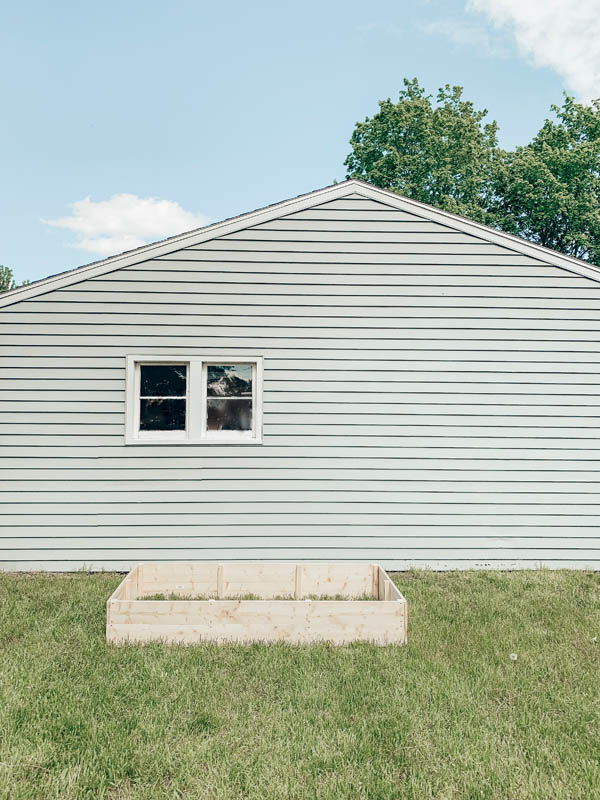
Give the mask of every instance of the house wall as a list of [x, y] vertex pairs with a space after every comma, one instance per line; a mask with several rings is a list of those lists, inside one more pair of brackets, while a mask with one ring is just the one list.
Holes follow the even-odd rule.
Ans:
[[[0, 310], [0, 561], [4, 569], [130, 568], [136, 561], [206, 559], [376, 560], [391, 569], [417, 565], [439, 568], [469, 567], [600, 566], [598, 418], [600, 283], [373, 200], [350, 196], [20, 302]], [[125, 358], [127, 354], [215, 355], [234, 353], [265, 356], [263, 445], [124, 445]]]

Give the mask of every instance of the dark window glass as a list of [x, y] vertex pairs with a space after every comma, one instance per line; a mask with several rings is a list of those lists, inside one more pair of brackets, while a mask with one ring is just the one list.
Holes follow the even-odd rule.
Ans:
[[166, 431], [185, 430], [186, 414], [186, 400], [182, 398], [141, 398], [140, 403], [140, 431]]
[[212, 397], [207, 399], [207, 431], [248, 431], [252, 430], [252, 400], [248, 399], [220, 398]]
[[207, 365], [207, 393], [209, 397], [252, 397], [252, 364], [240, 364], [236, 365]]
[[184, 364], [180, 365], [140, 365], [141, 378], [140, 397], [185, 397], [186, 391], [187, 365]]

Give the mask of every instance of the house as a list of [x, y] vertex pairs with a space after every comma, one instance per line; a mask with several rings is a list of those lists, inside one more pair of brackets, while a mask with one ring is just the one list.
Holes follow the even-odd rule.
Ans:
[[600, 269], [588, 264], [353, 179], [15, 289], [0, 297], [1, 566], [9, 570], [127, 569], [140, 560], [371, 560], [393, 569], [416, 565], [434, 567], [600, 567], [600, 399]]

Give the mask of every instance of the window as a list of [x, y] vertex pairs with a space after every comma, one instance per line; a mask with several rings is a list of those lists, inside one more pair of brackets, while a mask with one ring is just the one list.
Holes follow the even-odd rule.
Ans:
[[158, 364], [140, 364], [140, 409], [139, 428], [140, 432], [151, 431], [186, 431], [187, 394], [187, 364], [174, 365]]
[[219, 431], [252, 431], [253, 364], [244, 363], [242, 364], [206, 364], [206, 427], [208, 432]]
[[126, 443], [186, 442], [191, 443], [259, 443], [262, 439], [262, 358], [232, 357], [206, 358], [194, 356], [170, 360], [159, 357], [127, 356], [127, 408]]

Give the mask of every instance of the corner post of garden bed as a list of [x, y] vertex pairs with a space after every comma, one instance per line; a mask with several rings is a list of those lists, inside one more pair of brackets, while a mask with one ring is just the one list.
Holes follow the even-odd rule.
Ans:
[[302, 599], [302, 584], [303, 566], [300, 564], [296, 564], [295, 571], [294, 596], [295, 599]]
[[381, 568], [378, 564], [371, 564], [370, 568], [372, 580], [372, 597], [379, 599], [379, 575]]

